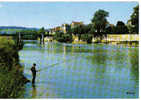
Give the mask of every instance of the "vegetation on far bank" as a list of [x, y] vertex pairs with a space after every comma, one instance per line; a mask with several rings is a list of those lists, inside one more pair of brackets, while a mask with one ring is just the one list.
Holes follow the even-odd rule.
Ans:
[[125, 24], [125, 23], [121, 21], [117, 21], [117, 24], [116, 25], [110, 24], [107, 20], [108, 15], [109, 17], [109, 12], [106, 11], [101, 9], [95, 12], [93, 17], [91, 21], [92, 22], [87, 25], [77, 25], [76, 27], [72, 28], [70, 28], [66, 34], [68, 34], [69, 38], [68, 40], [64, 38], [64, 35], [61, 36], [60, 34], [64, 34], [61, 32], [56, 32], [55, 36], [54, 36], [57, 41], [70, 42], [72, 41], [72, 36], [71, 36], [72, 34], [79, 37], [78, 38], [78, 39], [84, 41], [88, 42], [86, 43], [91, 43], [92, 41], [92, 37], [96, 38], [99, 43], [104, 37], [107, 37], [107, 34], [138, 34], [139, 32], [139, 5], [138, 5], [134, 8], [134, 12], [132, 14], [130, 19], [129, 19], [127, 24]]

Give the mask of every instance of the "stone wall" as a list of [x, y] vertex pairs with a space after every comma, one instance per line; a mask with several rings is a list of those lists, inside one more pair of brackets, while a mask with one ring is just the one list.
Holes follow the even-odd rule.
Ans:
[[[129, 41], [139, 41], [139, 35], [137, 34], [107, 34], [107, 37], [103, 38], [102, 42], [116, 42]], [[93, 37], [92, 42], [94, 42], [98, 40], [100, 40], [100, 37], [99, 39], [95, 38], [94, 38]]]

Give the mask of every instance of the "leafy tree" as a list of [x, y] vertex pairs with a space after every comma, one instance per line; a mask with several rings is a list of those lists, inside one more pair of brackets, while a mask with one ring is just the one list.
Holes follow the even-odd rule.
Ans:
[[45, 30], [43, 26], [40, 30], [39, 28], [38, 35], [40, 36], [42, 33], [44, 35], [45, 34]]
[[78, 35], [79, 41], [81, 37], [81, 33], [82, 35], [84, 32], [84, 26], [83, 25], [79, 25], [76, 27], [72, 28], [71, 32], [75, 35]]
[[129, 29], [129, 34], [131, 34], [135, 33], [134, 30], [134, 28], [132, 24], [131, 25], [131, 20], [128, 20], [127, 25], [128, 31]]
[[65, 34], [63, 35], [64, 41], [65, 42], [72, 42], [73, 41], [72, 34]]
[[95, 31], [97, 34], [94, 35], [98, 35], [97, 36], [102, 38], [103, 34], [105, 31], [106, 26], [108, 23], [107, 19], [105, 18], [109, 16], [109, 13], [106, 11], [99, 9], [101, 10], [96, 11], [96, 14], [95, 12], [94, 16], [91, 21], [92, 21], [93, 25], [93, 29], [94, 27]]
[[72, 36], [72, 34], [65, 34], [62, 32], [58, 32], [60, 31], [56, 32], [55, 36], [54, 34], [54, 39], [60, 42], [72, 42], [73, 41]]
[[116, 26], [115, 30], [116, 28], [115, 33], [118, 34], [127, 34], [128, 33], [128, 29], [126, 25], [121, 21], [118, 21], [116, 25]]
[[88, 42], [86, 43], [91, 43], [92, 41], [92, 35], [90, 34], [82, 34], [81, 37], [82, 40]]
[[16, 36], [18, 36], [19, 32], [21, 34], [21, 38], [26, 40], [31, 39], [35, 40], [36, 38], [37, 40], [37, 35], [38, 37], [37, 32], [36, 30], [30, 30], [24, 29], [18, 32], [16, 32]]
[[78, 36], [79, 40], [81, 39], [81, 35], [84, 34], [88, 34], [92, 27], [92, 24], [87, 24], [89, 25], [79, 25], [76, 27], [71, 29], [71, 33], [73, 33], [73, 34]]
[[133, 32], [137, 33], [138, 35], [139, 31], [139, 5], [136, 5], [138, 6], [134, 7], [134, 11], [132, 15], [131, 16], [131, 22], [134, 27], [133, 28]]
[[109, 25], [106, 29], [106, 34], [115, 34], [116, 30], [116, 26], [113, 25]]

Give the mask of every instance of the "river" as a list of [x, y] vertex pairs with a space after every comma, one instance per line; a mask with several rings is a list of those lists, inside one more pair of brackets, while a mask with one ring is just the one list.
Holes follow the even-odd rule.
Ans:
[[[32, 80], [32, 74], [30, 70], [33, 63], [37, 63], [37, 69], [43, 69], [37, 73], [36, 82], [35, 87], [30, 83], [26, 83], [24, 91], [23, 98], [139, 98], [139, 74], [138, 70], [139, 64], [139, 47], [127, 47], [111, 45], [103, 44], [72, 44], [58, 43], [48, 42], [41, 46], [38, 42], [34, 41], [35, 42], [29, 42], [25, 43], [23, 50], [19, 52], [21, 64], [24, 66], [24, 74], [28, 79]], [[49, 66], [49, 65], [57, 64], [53, 66]]]

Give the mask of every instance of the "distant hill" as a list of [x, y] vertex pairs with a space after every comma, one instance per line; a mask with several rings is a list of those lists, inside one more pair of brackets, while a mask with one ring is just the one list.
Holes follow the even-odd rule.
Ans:
[[15, 34], [15, 33], [20, 31], [23, 30], [40, 30], [37, 28], [30, 28], [17, 26], [0, 26], [0, 34]]
[[30, 28], [17, 26], [0, 26], [0, 29], [21, 29], [21, 30], [25, 29], [34, 30], [38, 30], [38, 28]]

